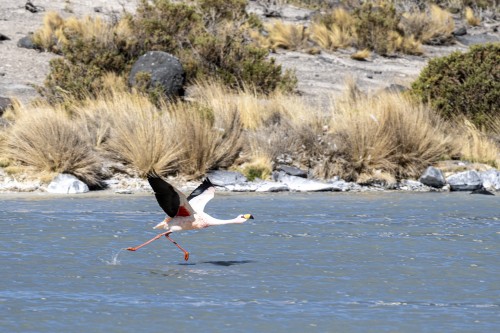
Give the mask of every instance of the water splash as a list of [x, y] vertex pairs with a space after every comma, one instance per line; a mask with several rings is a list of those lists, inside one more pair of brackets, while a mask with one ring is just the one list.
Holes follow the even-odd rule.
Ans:
[[113, 254], [111, 260], [105, 260], [105, 263], [109, 265], [120, 265], [121, 263], [119, 259], [118, 258], [120, 253], [124, 250], [126, 250], [125, 248], [121, 248], [117, 253]]

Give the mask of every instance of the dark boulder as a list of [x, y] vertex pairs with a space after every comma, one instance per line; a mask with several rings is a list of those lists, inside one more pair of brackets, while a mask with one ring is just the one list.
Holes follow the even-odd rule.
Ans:
[[31, 1], [27, 1], [25, 5], [25, 9], [31, 12], [32, 13], [36, 13], [41, 12], [46, 10], [41, 6], [34, 5]]
[[137, 82], [137, 76], [140, 72], [150, 74], [150, 80], [147, 87], [153, 89], [160, 86], [167, 97], [178, 97], [184, 95], [184, 89], [185, 73], [179, 59], [166, 52], [158, 51], [150, 51], [139, 58], [134, 64], [129, 76], [129, 83], [131, 87], [136, 86]]
[[0, 118], [6, 110], [13, 105], [12, 100], [9, 98], [4, 97], [0, 97]]
[[33, 43], [31, 34], [27, 36], [23, 37], [17, 42], [17, 46], [21, 48], [40, 50], [41, 50], [38, 46]]

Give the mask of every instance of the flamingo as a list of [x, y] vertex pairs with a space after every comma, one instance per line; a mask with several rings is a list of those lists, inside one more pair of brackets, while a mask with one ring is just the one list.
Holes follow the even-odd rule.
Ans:
[[160, 206], [167, 215], [164, 220], [156, 225], [153, 229], [163, 229], [168, 231], [159, 234], [141, 245], [127, 248], [130, 251], [135, 251], [164, 236], [181, 250], [184, 254], [185, 261], [189, 260], [189, 252], [183, 248], [169, 236], [173, 232], [206, 228], [212, 226], [230, 224], [239, 224], [243, 223], [249, 219], [255, 219], [251, 214], [242, 214], [233, 219], [227, 220], [221, 220], [213, 217], [204, 212], [205, 205], [214, 197], [215, 189], [208, 177], [187, 197], [181, 192], [163, 179], [154, 172], [147, 176], [148, 181], [155, 193], [155, 196]]

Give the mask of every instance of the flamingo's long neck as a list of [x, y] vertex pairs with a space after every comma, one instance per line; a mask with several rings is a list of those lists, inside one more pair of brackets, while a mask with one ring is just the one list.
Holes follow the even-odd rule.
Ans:
[[230, 224], [238, 224], [242, 223], [247, 220], [240, 217], [235, 217], [237, 218], [227, 220], [223, 220], [217, 219], [206, 214], [204, 214], [204, 220], [211, 226], [221, 225]]

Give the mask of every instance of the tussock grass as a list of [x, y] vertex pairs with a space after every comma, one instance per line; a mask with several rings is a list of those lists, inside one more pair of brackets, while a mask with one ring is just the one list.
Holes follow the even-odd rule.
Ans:
[[248, 180], [252, 181], [258, 178], [264, 180], [268, 179], [271, 175], [273, 170], [273, 165], [272, 161], [268, 156], [264, 155], [256, 155], [251, 157], [249, 162], [245, 163], [239, 168], [237, 170], [241, 172], [245, 175]]
[[206, 111], [198, 107], [198, 105], [180, 104], [175, 104], [170, 106], [176, 126], [172, 129], [176, 136], [182, 138], [181, 162], [179, 168], [180, 172], [190, 178], [198, 178], [205, 174], [210, 169], [229, 168], [239, 156], [242, 149], [242, 126], [238, 115], [236, 111], [229, 112], [222, 115], [216, 114], [214, 118], [208, 117]]
[[154, 170], [162, 174], [167, 174], [178, 170], [178, 164], [182, 153], [178, 139], [171, 130], [173, 126], [168, 124], [169, 120], [167, 117], [163, 117], [146, 109], [140, 109], [133, 112], [120, 114], [118, 119], [114, 124], [110, 132], [110, 137], [106, 145], [106, 149], [116, 154], [116, 158], [135, 168], [142, 177]]
[[485, 163], [496, 167], [500, 166], [500, 151], [498, 146], [471, 122], [465, 118], [457, 120], [458, 126], [456, 130], [456, 135], [460, 148], [460, 153], [463, 158], [469, 161], [474, 162]]
[[94, 150], [87, 137], [80, 132], [78, 126], [61, 110], [49, 108], [37, 108], [17, 113], [25, 115], [17, 118], [9, 133], [5, 148], [8, 158], [23, 165], [35, 167], [37, 170], [49, 172], [69, 173], [74, 175], [91, 186], [99, 186], [101, 179], [101, 160]]
[[475, 17], [474, 11], [470, 7], [466, 7], [464, 11], [464, 14], [466, 22], [471, 26], [479, 26], [481, 22], [480, 17], [479, 19], [476, 15]]
[[363, 97], [355, 99], [348, 99], [341, 103], [337, 103], [333, 106], [330, 127], [332, 133], [343, 138], [346, 143], [346, 150], [344, 154], [357, 175], [366, 174], [370, 175], [381, 171], [391, 174], [399, 178], [416, 177], [430, 164], [446, 156], [450, 156], [456, 149], [452, 143], [452, 137], [445, 134], [446, 124], [433, 114], [429, 108], [421, 104], [416, 104], [402, 95], [396, 94], [383, 93], [376, 97]]
[[344, 48], [352, 46], [355, 42], [357, 38], [355, 26], [356, 20], [349, 12], [342, 8], [335, 8], [330, 13], [323, 16], [313, 22], [311, 29], [312, 32], [311, 39], [324, 49], [329, 50], [335, 50], [339, 48]]
[[309, 33], [305, 25], [299, 24], [285, 23], [281, 21], [276, 21], [265, 25], [265, 27], [269, 34], [268, 38], [269, 40], [270, 47], [274, 49], [277, 48], [281, 48], [291, 50], [299, 50], [304, 49], [308, 47], [308, 43]]
[[43, 24], [41, 28], [34, 32], [32, 38], [33, 42], [44, 50], [49, 51], [58, 52], [59, 37], [61, 36], [61, 30], [63, 29], [64, 21], [62, 17], [58, 13], [53, 11], [49, 11], [43, 18]]
[[431, 5], [429, 13], [429, 20], [425, 30], [423, 30], [420, 37], [421, 41], [426, 44], [442, 44], [450, 42], [453, 38], [452, 34], [455, 28], [454, 20], [451, 14], [447, 11], [443, 9], [436, 5]]
[[356, 52], [352, 54], [351, 53], [351, 58], [355, 60], [359, 60], [361, 61], [365, 60], [370, 57], [371, 53], [370, 50], [366, 49], [362, 49], [364, 50], [359, 50]]

